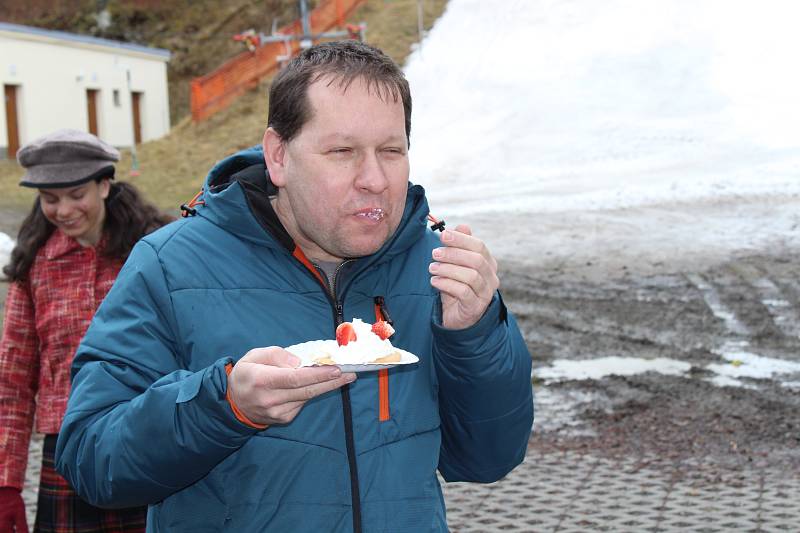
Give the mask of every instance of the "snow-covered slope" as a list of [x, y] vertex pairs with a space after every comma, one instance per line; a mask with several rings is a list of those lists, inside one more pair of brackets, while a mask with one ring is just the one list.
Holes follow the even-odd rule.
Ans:
[[544, 212], [616, 208], [669, 202], [770, 193], [800, 195], [800, 70], [798, 66], [800, 3], [789, 0], [604, 0], [505, 0], [501, 3], [481, 0], [452, 0], [420, 48], [410, 57], [406, 69], [414, 97], [411, 146], [412, 180], [427, 187], [434, 212], [461, 217], [490, 212]]

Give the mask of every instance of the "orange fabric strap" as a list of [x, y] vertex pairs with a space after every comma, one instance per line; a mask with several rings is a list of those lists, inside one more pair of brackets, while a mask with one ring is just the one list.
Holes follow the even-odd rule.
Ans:
[[[230, 388], [228, 387], [226, 391], [226, 399], [237, 419], [244, 424], [253, 428], [262, 430], [267, 428], [268, 425], [257, 424], [249, 419], [244, 413], [240, 411], [238, 407], [230, 396]], [[233, 367], [233, 363], [228, 363], [225, 367], [227, 377], [231, 374]]]
[[[390, 420], [389, 393], [389, 388], [388, 369], [382, 369], [378, 371], [379, 391], [379, 419], [381, 422]], [[376, 322], [383, 320], [383, 315], [379, 305], [376, 303], [374, 307], [375, 312]]]
[[379, 382], [379, 420], [382, 422], [390, 419], [389, 398], [389, 388], [388, 369], [381, 369], [378, 376]]

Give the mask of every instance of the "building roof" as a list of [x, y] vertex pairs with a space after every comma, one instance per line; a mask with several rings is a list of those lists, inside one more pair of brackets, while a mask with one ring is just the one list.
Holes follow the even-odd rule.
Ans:
[[136, 44], [76, 34], [67, 32], [51, 30], [3, 22], [0, 22], [0, 32], [9, 32], [18, 33], [37, 40], [47, 40], [66, 41], [65, 44], [72, 43], [79, 45], [88, 45], [94, 47], [110, 48], [120, 52], [130, 52], [149, 55], [168, 62], [172, 55], [169, 50], [144, 46]]

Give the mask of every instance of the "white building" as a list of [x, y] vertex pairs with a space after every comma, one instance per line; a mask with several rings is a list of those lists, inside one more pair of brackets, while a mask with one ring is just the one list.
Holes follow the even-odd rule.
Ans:
[[170, 125], [166, 66], [171, 54], [165, 50], [103, 39], [0, 22], [0, 81], [5, 97], [5, 105], [0, 106], [0, 158], [14, 157], [18, 147], [35, 138], [60, 128], [74, 128], [94, 133], [107, 142], [118, 147], [130, 146], [134, 138], [137, 143], [159, 138], [169, 132]]

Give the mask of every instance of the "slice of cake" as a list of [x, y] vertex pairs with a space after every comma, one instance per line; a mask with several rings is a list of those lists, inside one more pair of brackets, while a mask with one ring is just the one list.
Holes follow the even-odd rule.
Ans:
[[379, 365], [400, 363], [402, 359], [402, 350], [395, 348], [388, 338], [395, 333], [391, 325], [384, 321], [379, 321], [371, 325], [357, 318], [350, 322], [345, 322], [339, 325], [336, 331], [336, 340], [327, 340], [311, 341], [286, 348], [289, 351], [314, 365], [355, 365], [374, 364]]

